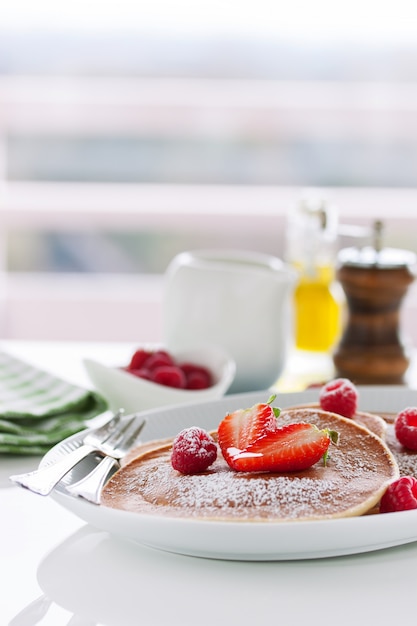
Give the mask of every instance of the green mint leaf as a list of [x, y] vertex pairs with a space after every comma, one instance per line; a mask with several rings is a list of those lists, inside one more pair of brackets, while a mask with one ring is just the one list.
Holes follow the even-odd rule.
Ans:
[[332, 443], [335, 445], [337, 445], [339, 440], [339, 433], [336, 431], [328, 429], [327, 431]]

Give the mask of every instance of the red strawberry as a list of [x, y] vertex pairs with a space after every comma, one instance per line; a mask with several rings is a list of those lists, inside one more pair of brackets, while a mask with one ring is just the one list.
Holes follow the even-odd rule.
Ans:
[[315, 425], [301, 422], [287, 425], [269, 432], [244, 449], [233, 454], [229, 450], [230, 458], [228, 463], [235, 471], [256, 472], [260, 471], [281, 472], [290, 472], [303, 470], [312, 466], [326, 454], [331, 440], [331, 433], [326, 430], [319, 430]]
[[237, 452], [245, 450], [249, 445], [267, 433], [276, 429], [276, 418], [279, 414], [279, 409], [274, 409], [271, 405], [276, 396], [271, 396], [267, 403], [259, 403], [248, 409], [241, 409], [229, 414], [223, 419], [218, 428], [218, 442], [224, 457], [228, 464], [231, 456]]

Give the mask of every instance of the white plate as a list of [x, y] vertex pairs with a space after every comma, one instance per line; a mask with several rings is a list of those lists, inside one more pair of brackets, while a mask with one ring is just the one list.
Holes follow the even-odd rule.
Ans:
[[[68, 494], [65, 489], [65, 481], [52, 493], [55, 500], [81, 518], [96, 527], [151, 547], [186, 555], [234, 560], [290, 560], [320, 558], [367, 552], [417, 541], [417, 510], [388, 514], [320, 521], [304, 521], [267, 523], [247, 522], [227, 522], [179, 519], [131, 513], [94, 505]], [[148, 417], [142, 440], [149, 440], [176, 435], [184, 426], [199, 425], [207, 429], [216, 428], [227, 411], [248, 407], [267, 400], [269, 391], [247, 394], [232, 395], [217, 401], [166, 409], [153, 410], [142, 414]], [[365, 411], [396, 412], [409, 405], [417, 405], [417, 390], [400, 387], [362, 387], [360, 391], [360, 409]], [[274, 405], [283, 407], [317, 400], [318, 390], [309, 390], [305, 392], [280, 394]], [[80, 443], [81, 435], [74, 435], [52, 449], [43, 459], [41, 465], [55, 460]], [[86, 463], [81, 463], [66, 480], [71, 482], [83, 476], [88, 468]]]

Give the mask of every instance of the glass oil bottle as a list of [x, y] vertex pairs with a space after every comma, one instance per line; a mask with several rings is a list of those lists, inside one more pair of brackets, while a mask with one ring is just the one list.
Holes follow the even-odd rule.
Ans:
[[298, 205], [292, 208], [288, 216], [286, 237], [287, 251], [287, 261], [298, 271], [298, 280], [294, 293], [294, 323], [295, 347], [300, 350], [323, 352], [329, 352], [337, 342], [341, 332], [343, 294], [335, 279], [335, 269], [337, 250], [338, 216], [336, 207], [330, 205], [322, 199], [310, 196], [301, 200]]

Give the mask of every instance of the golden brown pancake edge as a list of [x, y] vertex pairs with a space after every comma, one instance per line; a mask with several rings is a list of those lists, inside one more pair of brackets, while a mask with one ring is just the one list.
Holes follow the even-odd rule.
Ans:
[[392, 453], [379, 437], [352, 420], [319, 409], [307, 408], [283, 409], [279, 419], [280, 424], [303, 421], [314, 423], [320, 428], [329, 428], [340, 432], [341, 438], [338, 446], [331, 446], [329, 462], [326, 467], [320, 462], [308, 470], [289, 474], [258, 474], [238, 473], [230, 470], [219, 452], [217, 461], [205, 473], [185, 477], [172, 469], [170, 462], [171, 440], [163, 442], [149, 442], [137, 450], [138, 456], [130, 456], [119, 471], [109, 480], [102, 493], [102, 505], [129, 511], [185, 518], [226, 521], [274, 522], [327, 519], [363, 515], [377, 505], [388, 484], [399, 476], [398, 466]]

